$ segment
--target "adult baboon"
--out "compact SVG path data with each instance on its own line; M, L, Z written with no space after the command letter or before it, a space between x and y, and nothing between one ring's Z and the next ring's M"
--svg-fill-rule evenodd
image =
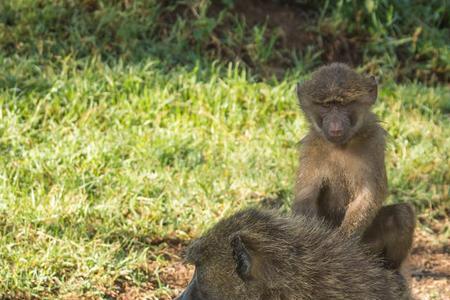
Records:
M326 224L316 219L303 216L291 217L284 217L275 212L252 209L247 209L220 221L204 235L192 243L185 254L188 262L195 264L195 272L191 281L186 289L177 299L182 300L217 300L221 299L234 300L274 300L315 299L370 300L409 299L408 287L403 277L397 272L388 270L382 267L380 261L366 251L358 240L345 237L338 231L330 229Z

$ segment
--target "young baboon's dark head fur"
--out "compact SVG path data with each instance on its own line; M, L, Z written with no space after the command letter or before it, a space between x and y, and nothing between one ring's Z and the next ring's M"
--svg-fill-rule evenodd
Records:
M203 236L192 243L186 254L187 261L194 264L196 268L192 279L185 291L179 296L178 300L217 300L221 299L238 300L312 299L401 299L401 280L397 275L382 269L374 259L366 254L354 240L346 240L336 231L332 231L319 221L302 217L288 218L272 212L248 209L222 220Z
M346 65L339 63L334 63L320 68L313 73L311 79L297 86L297 92L301 108L310 122L314 130L331 142L337 144L345 144L359 131L368 120L372 121L374 119L370 111L371 105L375 103L377 96L377 81L372 77L365 77L357 73Z

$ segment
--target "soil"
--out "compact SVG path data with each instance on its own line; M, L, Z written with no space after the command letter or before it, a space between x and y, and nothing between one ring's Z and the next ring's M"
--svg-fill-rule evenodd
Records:
M276 3L272 1L258 0L251 0L247 1L236 1L233 12L244 17L247 23L252 26L260 24L266 24L268 28L279 30L282 39L280 47L285 49L298 50L304 50L309 46L313 45L322 50L321 58L325 62L332 62L339 61L354 66L362 63L362 51L359 46L364 42L363 38L355 36L351 37L342 32L336 34L333 29L322 26L317 29L319 16L314 14L314 10L304 5L298 5L289 4L287 0L282 3ZM320 34L316 31L319 30Z
M433 299L440 300L450 300L450 246L447 239L446 243L437 241L435 235L422 230L416 233L415 242L415 246L411 254L410 261L410 271L412 279L412 285L413 293L417 300L429 300Z

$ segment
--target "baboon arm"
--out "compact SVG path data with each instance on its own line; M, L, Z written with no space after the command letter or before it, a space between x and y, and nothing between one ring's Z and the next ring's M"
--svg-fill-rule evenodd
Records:
M293 207L293 211L295 214L302 215L317 216L318 212L318 199L320 191L320 182L319 181L315 182L303 182L301 186L297 189L294 201Z
M362 187L356 195L356 198L350 203L348 207L341 225L341 230L347 235L362 235L366 229L372 222L376 215L382 203L377 199L376 199L374 190L369 187Z

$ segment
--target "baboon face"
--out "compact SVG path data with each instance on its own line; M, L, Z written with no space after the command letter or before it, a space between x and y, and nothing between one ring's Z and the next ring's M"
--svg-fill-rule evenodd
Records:
M356 130L355 126L357 125L358 113L354 104L354 103L343 104L343 103L336 101L329 101L331 102L319 103L315 103L313 108L314 114L311 116L315 119L313 121L327 139L331 142L337 144L344 144L349 140Z
M375 102L377 95L377 84L374 78L368 78L361 76L345 65L341 64L332 64L332 65L321 68L313 74L311 80L305 82L301 85L297 85L297 92L301 108L314 129L329 141L336 144L344 144L348 142L354 134L358 132L365 122L365 119L370 110L371 105Z
M231 300L250 299L260 299L263 290L259 287L259 281L253 275L255 256L253 259L238 234L236 234L229 240L229 244L221 248L220 243L215 242L214 247L208 241L201 238L193 243L188 249L186 259L191 263L195 264L195 271L189 284L182 294L176 300L220 300L227 299Z

